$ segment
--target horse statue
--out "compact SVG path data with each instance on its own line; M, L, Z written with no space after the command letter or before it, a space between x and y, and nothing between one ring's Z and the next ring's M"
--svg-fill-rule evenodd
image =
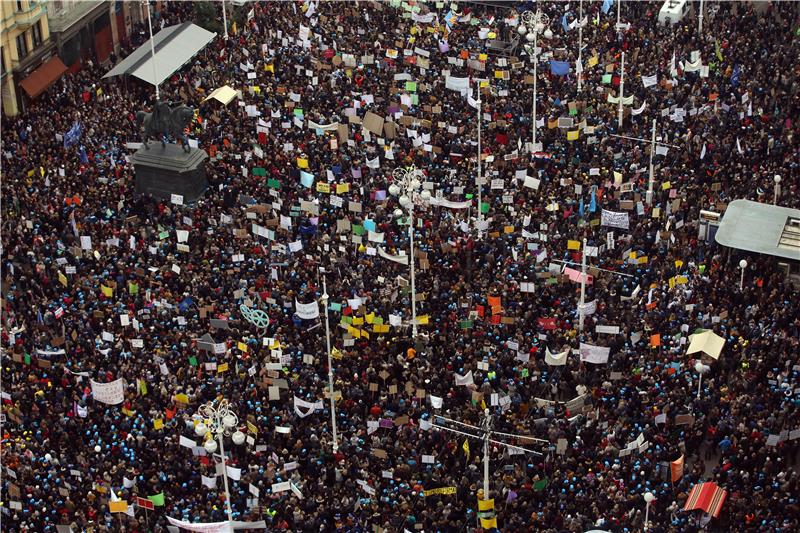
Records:
M188 136L184 130L194 117L194 109L183 104L173 108L170 103L158 100L152 113L140 111L136 112L136 121L138 126L144 128L143 137L143 144L145 149L149 149L148 143L150 136L160 137L162 146L166 147L166 136L171 135L176 139L180 140L182 147L186 152L190 151Z

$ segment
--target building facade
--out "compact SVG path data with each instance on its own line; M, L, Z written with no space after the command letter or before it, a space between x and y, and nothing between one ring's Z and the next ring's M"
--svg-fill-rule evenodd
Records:
M58 72L56 78L62 74L60 62L55 54L55 46L50 37L50 32L46 12L46 3L33 0L0 1L0 45L2 49L2 101L3 113L8 116L14 116L24 109L26 97L33 98L39 94L30 97L22 86L22 82L41 69L45 70L25 85L34 93L40 89L32 82L45 81L50 75Z

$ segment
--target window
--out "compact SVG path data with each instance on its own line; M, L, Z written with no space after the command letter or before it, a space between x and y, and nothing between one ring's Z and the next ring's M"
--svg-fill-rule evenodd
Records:
M2 58L2 70L0 73L5 74L7 70L5 61L5 57L4 50L0 50L0 58Z
M22 0L17 0L16 4L17 6L17 11L24 11L23 2Z
M26 39L25 33L20 33L16 38L17 49L18 53L18 58L21 62L28 54L27 40Z
M32 30L32 41L34 47L38 47L42 42L41 21L37 21L35 25L33 25Z

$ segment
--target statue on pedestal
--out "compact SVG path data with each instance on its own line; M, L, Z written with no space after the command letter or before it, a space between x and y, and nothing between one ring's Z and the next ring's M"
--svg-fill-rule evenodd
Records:
M151 136L160 137L162 146L166 148L166 136L171 134L179 140L184 151L189 152L188 134L185 129L194 117L194 109L184 104L172 107L169 102L158 100L155 105L152 113L140 111L136 112L136 121L138 126L144 128L143 137L143 147L149 150L148 141Z

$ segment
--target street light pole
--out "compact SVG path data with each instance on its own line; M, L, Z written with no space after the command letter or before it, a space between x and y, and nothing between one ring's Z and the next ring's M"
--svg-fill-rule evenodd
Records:
M741 270L740 283L740 291L744 290L743 289L745 270L748 264L746 260L742 259L739 263L739 266Z
M324 307L326 327L326 338L327 356L328 370L329 392L333 442L332 447L334 454L338 449L337 426L335 409L334 386L332 362L330 337L329 316L328 304L329 296L327 292L325 276L323 274L323 291L322 300Z
M195 427L195 435L202 436L206 439L204 447L209 454L216 452L217 444L212 435L216 436L219 443L226 503L226 508L229 525L233 522L233 517L228 483L226 460L223 437L231 434L231 430L237 426L238 418L232 410L228 401L224 399L216 404L212 401L200 406L195 417L199 416L200 420ZM245 440L245 435L237 429L232 435L232 439L235 444L242 444Z
M579 28L579 41L578 60L578 64L581 65L581 72L576 72L577 78L577 88L580 93L582 89L582 39L583 19L583 15L582 6L583 0L580 0L579 5Z
M579 330L583 331L584 327L585 309L584 311L585 297L586 273L586 253L587 239L584 237L583 242L581 268L580 302L579 305Z
M537 116L537 102L538 54L536 50L538 42L538 33L549 24L549 17L540 11L533 12L529 11L524 11L521 16L522 23L519 27L518 31L528 42L533 44L533 49L528 48L529 54L533 56L534 71L532 113L533 117L532 132L532 152L536 150Z
M648 188L646 196L646 202L650 205L652 204L654 181L654 170L653 161L655 152L656 134L656 120L654 117L653 121L651 137L651 147L649 161L649 173Z
M698 37L702 39L703 22L704 0L700 0L699 3L698 29Z
M484 455L483 459L484 475L483 486L484 500L489 499L489 444L491 436L492 426L492 419L490 413L490 411L487 407L484 412L485 417L483 425L484 433Z
M151 57L151 61L153 70L154 82L156 94L156 100L157 102L160 98L158 79L156 63L155 59L154 42L152 28L150 9L149 1L145 0L145 4L147 7L148 24L150 37Z
M225 4L225 0L222 0L222 11L223 15L224 31L224 37L227 43L228 37L228 30L227 17Z
M417 335L416 300L415 272L414 227L414 210L415 204L428 202L431 198L430 191L424 190L420 193L421 182L418 178L419 172L416 167L412 166L406 169L396 168L393 172L394 181L389 187L389 193L393 196L399 196L399 204L408 211L409 217L410 265L412 321L412 338L416 339ZM403 214L399 208L395 213L398 218Z
M477 160L478 176L476 181L478 192L478 239L482 238L483 217L482 208L482 188L483 184L482 171L482 148L481 144L482 124L482 103L480 82L478 82L477 92L478 96L477 102L478 104L478 124L477 151L478 149Z
M622 52L621 63L620 90L619 94L618 115L618 127L621 129L623 121L623 111L624 89L624 77L625 69L624 71L625 59L625 52ZM619 0L618 3L619 6Z
M782 180L781 176L776 174L774 177L774 188L773 205L777 205L777 200L781 192L781 188L780 184Z

